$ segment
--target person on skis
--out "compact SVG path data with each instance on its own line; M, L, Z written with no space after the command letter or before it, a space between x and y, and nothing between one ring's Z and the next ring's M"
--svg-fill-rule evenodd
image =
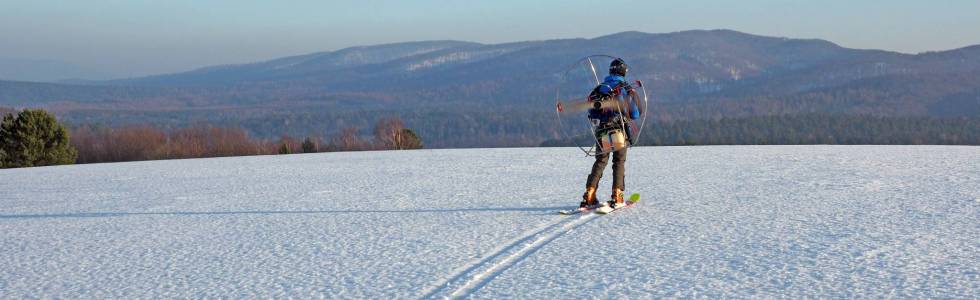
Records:
M583 196L583 200L580 204L580 209L595 208L600 205L596 197L596 190L603 172L607 164L611 151L613 162L613 179L611 199L601 205L614 209L625 205L624 192L625 163L628 145L632 143L632 129L626 117L632 120L638 119L641 114L638 104L639 100L635 90L625 79L629 67L622 59L617 58L609 65L609 74L602 83L595 87L589 97L593 106L588 112L588 117L592 123L596 139L596 149L595 161L586 182L586 190Z

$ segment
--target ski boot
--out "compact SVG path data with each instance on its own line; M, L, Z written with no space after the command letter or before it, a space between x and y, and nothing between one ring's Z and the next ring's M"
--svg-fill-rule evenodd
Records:
M611 198L608 202L604 203L600 209L605 212L611 212L611 211L622 207L626 205L623 194L623 191L619 189L614 189Z
M619 189L614 189L609 202L610 206L613 206L613 208L619 208L625 205L624 194L623 190Z
M598 205L598 201L595 195L596 193L596 187L588 187L586 191L583 195L583 200L580 204L579 209L581 210L585 210L593 208Z

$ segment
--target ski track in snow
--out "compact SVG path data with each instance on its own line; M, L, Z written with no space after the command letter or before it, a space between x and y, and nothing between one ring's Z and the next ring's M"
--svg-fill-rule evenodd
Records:
M439 283L436 290L425 293L424 299L447 298L464 298L478 290L507 269L521 260L525 259L555 239L572 231L576 228L585 224L598 215L589 213L568 218L535 230L514 241L506 243L498 249L494 249L491 254L466 266L465 269L455 275L448 281Z
M631 148L627 165L627 192L643 193L643 200L634 207L608 216L559 216L556 211L576 206L592 161L571 148L483 149L332 153L99 164L0 170L0 298L373 298L390 299L447 298L496 299L615 298L976 298L980 287L980 147L914 146L719 146ZM606 171L599 195L608 197L610 169Z

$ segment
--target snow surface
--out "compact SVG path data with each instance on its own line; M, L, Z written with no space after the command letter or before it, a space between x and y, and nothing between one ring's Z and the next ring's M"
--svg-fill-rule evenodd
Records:
M980 147L907 146L722 146L633 148L628 155L627 189L645 196L637 206L608 215L559 216L555 211L577 205L591 161L572 148L434 150L318 154L119 163L0 170L0 298L264 298L268 297L417 299L446 297L554 299L558 298L757 297L975 298L980 292ZM599 192L608 198L609 170Z

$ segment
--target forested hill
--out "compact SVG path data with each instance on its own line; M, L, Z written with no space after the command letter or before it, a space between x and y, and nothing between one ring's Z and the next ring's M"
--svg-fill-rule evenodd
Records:
M652 116L660 120L712 120L777 115L866 115L878 117L975 118L980 115L980 46L917 54L844 48L824 40L766 37L725 30L698 31L657 34L626 32L590 39L570 39L491 44L450 41L431 41L368 46L282 58L258 63L209 67L183 73L73 85L0 82L0 106L41 106L51 109L71 123L151 123L178 126L190 122L210 122L243 126L259 136L329 134L351 126L366 128L379 116L397 115L441 146L529 145L553 138L548 117L553 89L561 73L572 62L587 54L606 53L626 58L636 79L642 80L653 94Z

